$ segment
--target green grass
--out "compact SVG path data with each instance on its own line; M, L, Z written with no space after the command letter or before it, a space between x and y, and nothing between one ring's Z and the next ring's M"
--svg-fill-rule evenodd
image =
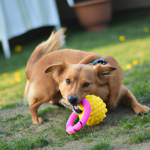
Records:
M81 141L86 144L95 143L92 147L90 146L91 150L97 149L101 149L108 150L113 149L115 141L116 139L121 138L123 143L127 144L140 143L146 140L150 139L149 129L150 115L142 117L133 116L129 122L129 118L124 118L120 120L114 120L115 126L112 126L110 121L109 123L91 127L87 126L80 131L73 135L73 134L70 135L65 132L65 125L67 120L69 116L67 111L64 109L53 108L49 109L45 108L46 109L40 110L40 115L44 115L44 118L50 118L53 120L44 122L42 125L32 125L31 117L24 119L28 114L25 115L19 114L13 117L10 117L2 121L0 119L0 130L0 137L1 141L0 149L24 149L39 148L44 146L48 146L47 149L54 147L62 147L69 142L74 141ZM129 134L129 139L127 138L123 139ZM22 138L13 138L18 136L18 135ZM63 119L62 116L67 116ZM9 136L9 141L6 140ZM50 113L50 111L53 112L54 113Z
M109 142L98 142L96 145L91 148L91 150L111 150L112 148Z
M68 36L73 33L72 32L67 34L67 39L68 41L67 46L68 48L79 49L87 51L93 51L98 53L102 55L102 56L107 55L111 55L115 57L124 70L126 70L126 65L132 63L133 60L138 60L138 65L141 65L147 62L149 62L150 46L149 42L150 38L150 32L145 33L142 28L146 27L150 28L149 21L150 17L145 15L150 13L148 9L144 13L140 13L140 12L120 14L116 20L111 24L110 29L99 32L92 33L83 31L84 30L75 30L74 35L76 36ZM122 34L125 38L126 39L122 42L119 41L119 36L121 36ZM127 21L122 18L125 18L129 20L129 22L125 22Z
M67 134L65 130L66 123L72 111L61 108L52 108L47 103L46 108L41 107L38 112L39 115L44 118L43 125L33 125L32 122L29 107L24 104L23 95L26 82L25 67L28 60L32 52L37 45L49 37L49 33L45 33L38 37L34 38L31 40L26 40L22 42L15 43L22 46L22 50L18 53L14 51L14 44L11 48L12 56L10 60L5 60L2 50L0 52L0 124L0 149L35 149L40 148L53 149L60 147L67 149L76 149L77 146L80 149L89 149L93 150L102 149L106 150L115 149L120 149L126 145L127 150L129 146L134 147L134 143L144 143L145 141L150 139L150 128L149 124L150 120L150 114L142 118L140 117L134 116L132 110L130 110L130 115L119 118L120 114L119 113L115 114L115 120L113 117L107 118L115 112L110 113L100 125L89 127L88 125L74 135ZM77 24L72 27L68 27L66 41L66 48L70 48L96 52L102 55L111 55L115 57L123 69L124 75L123 84L128 87L139 101L139 102L150 106L150 65L149 61L150 51L150 31L146 33L142 31L144 27L150 28L149 22L150 18L150 10L148 9L124 13L120 13L120 15L116 15L110 25L110 28L104 31L91 33L84 30ZM125 38L124 42L119 41L119 36L123 35ZM139 62L134 66L132 62L133 60L137 60ZM129 63L133 66L128 70L126 67ZM21 75L16 76L14 72L19 72ZM15 81L18 77L22 80L19 82ZM3 73L9 74L4 78ZM10 85L10 81L14 81L14 84Z
M0 146L0 149L15 150L22 150L20 149L28 150L36 148L40 148L49 144L50 144L50 141L48 139L40 137L38 137L34 139L25 138L19 139L21 138L15 139L8 144L4 142L4 143L2 142Z
M150 139L150 130L148 130L143 133L136 133L130 137L129 142L130 143L142 143L143 141L148 140Z

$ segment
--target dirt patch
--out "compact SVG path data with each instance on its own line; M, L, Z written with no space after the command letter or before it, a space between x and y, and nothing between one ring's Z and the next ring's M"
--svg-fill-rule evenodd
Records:
M73 141L69 142L66 144L64 145L66 146L60 147L52 147L49 146L41 149L45 150L49 150L47 149L52 150L89 150L90 147L95 144L94 142L90 143L92 142L86 143L82 141L84 140L80 140L76 141Z
M132 108L124 105L120 105L118 106L113 110L109 110L107 114L107 116L104 121L106 123L107 123L111 122L115 120L119 120L123 118L131 118L134 114L135 116L135 114Z
M132 116L136 116L132 108L124 105L119 105L113 110L109 110L106 117L103 122L96 126L89 127L82 131L79 131L75 136L69 135L65 132L65 128L66 120L72 112L66 109L57 108L48 103L43 105L39 109L39 111L43 111L41 114L45 121L42 125L33 125L30 116L27 120L23 120L26 115L30 114L30 110L28 106L22 106L1 110L0 111L0 120L7 120L7 122L0 122L0 131L6 131L11 134L0 134L0 140L3 141L5 140L9 142L14 140L16 138L22 139L23 138L35 138L38 136L48 139L51 142L45 147L39 148L44 150L48 149L53 150L64 150L68 149L75 150L80 149L89 150L93 147L98 143L102 141L106 141L106 142L110 143L111 147L116 150L135 150L133 149L141 150L139 149L149 150L150 140L144 140L141 144L127 143L123 143L127 140L130 139L133 134L137 133L141 133L141 128L140 123L134 126L134 128L128 129L130 130L125 129L124 125L116 125L115 120L118 122L122 120L123 118L127 118L132 121ZM145 130L149 130L149 124L144 124ZM46 113L45 111L48 107L55 108L48 110ZM20 116L15 120L11 120L10 118L16 118L16 116ZM146 105L150 107L150 103Z

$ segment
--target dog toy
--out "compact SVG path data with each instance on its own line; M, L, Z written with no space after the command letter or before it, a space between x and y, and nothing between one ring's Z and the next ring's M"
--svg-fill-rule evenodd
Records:
M100 97L97 97L93 95L88 95L83 98L80 104L76 106L73 106L76 111L76 112L80 112L77 114L74 112L72 113L67 122L66 127L66 132L70 134L73 133L75 133L83 128L85 125L86 124L90 126L98 124L103 121L103 120L106 116L107 111L106 106L106 105ZM73 124L78 115L80 120L74 125Z

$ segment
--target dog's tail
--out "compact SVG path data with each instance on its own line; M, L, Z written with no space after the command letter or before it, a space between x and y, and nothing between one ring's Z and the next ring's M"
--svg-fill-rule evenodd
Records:
M64 43L62 41L65 37L64 33L66 29L64 28L62 28L56 32L54 30L52 33L48 39L48 40L44 42L37 46L33 53L32 54L27 64L26 70L26 74L29 74L27 73L31 71L28 70L32 69L32 67L36 62L40 60L40 58L46 54L57 50L61 47L62 47Z
M48 39L48 40L40 44L41 49L42 48L40 52L41 55L43 56L43 55L51 52L54 51L58 50L59 48L63 46L64 42L63 44L62 41L65 37L64 33L66 29L64 28L62 28L56 32L54 30L52 33Z

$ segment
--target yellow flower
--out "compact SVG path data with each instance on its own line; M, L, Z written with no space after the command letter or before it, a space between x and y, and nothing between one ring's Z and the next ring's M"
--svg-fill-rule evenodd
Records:
M125 37L124 36L120 36L119 39L120 41L124 41L125 39Z
M146 27L144 27L143 30L144 32L148 32L148 28Z
M19 72L15 72L15 76L19 76L21 74Z
M136 61L135 59L132 63L135 65L138 63L137 59Z
M18 77L17 79L16 77L16 81L19 82L22 80Z
M16 45L18 46L15 46L14 50L17 52L19 52L23 49L22 48L20 45Z
M8 74L7 73L3 73L3 75L5 78Z
M131 64L129 64L125 67L128 69L131 69L132 68Z
M10 81L11 86L13 83L14 85L14 81Z

